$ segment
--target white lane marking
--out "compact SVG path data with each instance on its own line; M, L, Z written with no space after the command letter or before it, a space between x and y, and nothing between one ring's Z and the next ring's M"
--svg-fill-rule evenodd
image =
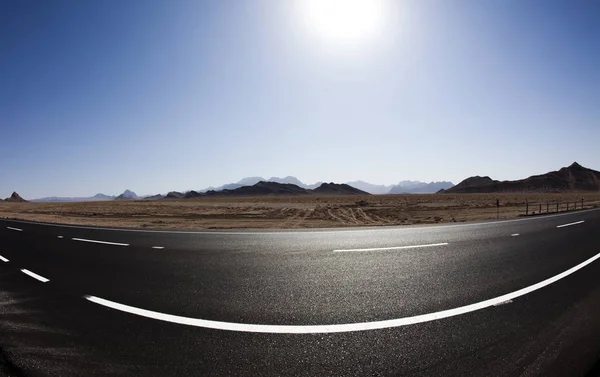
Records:
M8 262L10 261L6 258L0 255L0 260L4 262Z
M431 313L395 319L370 322L326 325L275 325L245 324L199 319L173 315L142 309L87 295L83 297L92 302L121 311L145 317L168 322L192 326L221 330L261 333L306 334L311 333L336 333L371 330L391 328L438 320L479 310L507 302L545 287L570 275L600 258L600 253L583 262L555 276L519 290L490 299L457 308Z
M103 244L121 246L129 246L129 244L121 243L108 242L104 241L94 240L85 239L77 238L72 238L72 240L77 241L86 242Z
M512 303L514 301L512 300L506 300L508 301L501 302L494 305L495 306L500 306Z
M61 235L57 236L57 238L62 239L63 237L64 236Z
M48 282L50 280L37 274L29 270L25 269L21 269L22 272L44 283Z
M476 222L460 224L436 225L408 225L397 227L398 226L367 227L341 228L325 230L287 230L266 232L240 231L179 231L157 230L95 227L89 226L80 226L61 224L46 223L16 220L10 220L14 222L28 224L33 224L45 226L92 230L127 232L150 233L179 234L197 234L220 235L278 235L306 233L311 234L317 233L324 234L333 234L343 232L358 232L367 231L371 232L408 231L447 228L478 226L493 225L505 223L533 221L545 220L550 218L566 216L579 215L587 212L600 211L598 208L594 208L572 212L561 213L552 215L546 215L538 217L530 217L517 219L483 222Z
M576 225L586 222L584 221L580 221L571 223L568 224L558 225L557 228L567 227L569 226Z
M7 226L6 228L11 230L18 231L22 232L23 230L21 229Z
M398 250L402 249L423 248L430 247L445 246L449 243L437 243L435 244L416 245L404 246L388 247L374 248L352 249L337 249L332 251L337 253L341 252L356 252L375 251Z
M519 233L515 233L510 235L513 237L515 237L521 235Z
M164 249L164 247L160 246L153 246L152 249Z

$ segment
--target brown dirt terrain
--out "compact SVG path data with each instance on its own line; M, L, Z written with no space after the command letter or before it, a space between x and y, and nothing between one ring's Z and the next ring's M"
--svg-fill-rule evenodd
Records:
M525 202L530 201L530 213L539 211L538 203L543 203L542 212L546 212L546 203L550 203L550 212L556 211L556 202L570 202L570 209L576 201L578 209L583 198L585 208L600 207L600 193L570 193L566 194L456 194L353 196L331 196L245 197L160 200L142 200L72 203L0 203L0 217L6 218L65 224L158 229L188 229L192 230L209 229L269 228L280 229L421 224L447 223L496 219L496 199L500 200L500 219L516 218L525 213ZM561 203L560 210L566 210L566 205Z

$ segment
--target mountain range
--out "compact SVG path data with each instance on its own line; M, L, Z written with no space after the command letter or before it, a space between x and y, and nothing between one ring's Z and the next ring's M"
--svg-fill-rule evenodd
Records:
M417 181L402 181L395 185L381 185L373 184L359 180L344 183L353 187L371 194L400 194L423 193L434 193L442 189L447 189L453 186L453 182L431 182L429 183ZM261 181L268 182L272 182L286 184L293 184L299 187L312 190L320 186L324 182L319 182L312 184L305 184L297 178L292 176L287 176L283 178L273 177L266 179L259 177L246 177L237 182L227 184L217 187L210 187L196 192L201 192L226 190L230 190L245 186L251 186Z
M234 190L246 186L253 186L260 182L270 182L282 184L291 184L307 190L313 190L321 186L324 182L317 182L313 184L305 184L297 178L292 176L281 177L272 177L267 179L257 176L253 177L246 177L234 183L230 183L215 187L210 187L200 190L181 192L174 191L170 192L165 195L161 194L144 196L139 196L134 192L128 189L118 196L107 195L99 193L91 197L47 197L31 200L34 202L77 202L96 201L125 200L146 199L153 200L165 198L179 198L199 196L198 193L206 193L212 191L217 192L225 190ZM343 183L369 194L400 194L423 193L434 193L442 189L447 189L453 186L451 182L433 182L429 183L417 181L402 181L395 185L381 185L373 184L360 180Z
M368 195L370 194L345 184L324 183L313 189L304 188L292 183L282 183L267 181L260 181L253 185L246 185L232 189L214 190L210 190L205 192L191 191L186 193L174 192L167 193L166 199L174 199L203 197L260 196L295 195L309 195L313 194L324 195Z
M511 192L554 192L577 191L600 191L600 172L584 167L576 162L567 167L564 167L557 171L552 171L545 174L531 176L527 178L513 181L502 181L494 180L487 176L475 176L467 178L452 188L442 191L445 193L488 193Z
M447 181L433 182L427 183L416 181L404 181L394 186L389 190L389 194L424 194L435 193L441 190L445 190L450 188L454 186L452 182Z
M91 197L47 197L36 199L30 200L33 202L87 202L102 201L121 200L144 199L161 199L165 195L139 196L134 192L128 189L121 194L117 196L106 195L101 193L99 193Z
M247 177L240 180L234 183L230 183L226 184L216 187L209 187L201 190L197 190L197 192L217 191L226 190L231 190L245 186L251 186L256 184L261 181L266 182L272 182L284 184L293 184L299 187L307 189L313 189L321 185L324 182L318 182L314 184L306 184L302 182L297 178L292 176L287 176L283 178L277 177L273 177L266 179L262 177L257 176L255 177Z
M487 176L475 176L467 178L455 186L451 182L445 181L436 182L402 181L395 185L378 185L359 180L340 184L318 182L313 184L305 184L294 176L264 178L260 177L247 177L235 182L216 187L210 187L202 190L182 192L172 191L165 195L161 194L144 196L139 196L131 190L125 190L120 196L112 196L99 193L91 197L48 197L30 200L34 202L71 202L143 199L154 200L166 198L188 198L204 196L253 195L300 195L314 193L327 194L411 194L446 193L483 193L506 192L553 192L576 191L600 191L600 172L586 168L576 162L559 170L514 181L496 181ZM16 192L5 201L25 201Z
M91 197L47 197L36 199L30 200L33 202L74 202L95 201L105 201L112 200L116 198L116 196L110 196L99 193Z

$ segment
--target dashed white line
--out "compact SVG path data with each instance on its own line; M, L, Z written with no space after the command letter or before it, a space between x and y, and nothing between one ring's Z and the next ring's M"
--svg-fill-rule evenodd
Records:
M44 283L48 282L50 280L37 274L29 270L25 269L21 269L22 272L31 277Z
M152 249L164 249L164 247L160 246L152 246Z
M23 229L11 227L7 226L6 228L12 230L22 232L23 230Z
M121 243L109 242L105 241L93 240L77 238L72 238L72 240L77 241L86 242L103 244L119 246L129 246L129 244Z
M63 237L64 236L61 235L57 236L57 238L62 239Z
M557 228L567 227L569 226L576 225L586 222L584 221L580 221L571 223L568 224L558 225Z
M515 233L510 235L513 237L515 237L521 235L519 233Z
M0 255L0 260L3 262L8 262L10 261L6 258Z
M371 330L391 328L427 322L455 316L479 310L500 304L508 303L515 298L523 296L547 286L570 275L600 258L600 253L593 257L555 276L519 290L490 299L457 308L409 317L371 322L324 325L269 325L236 323L199 319L167 314L138 308L118 303L97 297L86 295L85 299L100 305L132 314L163 321L191 326L232 331L263 333L303 334L316 333L336 333Z
M404 249L421 248L432 247L445 246L449 243L437 243L435 244L416 245L404 246L387 247L375 248L351 249L337 249L332 251L338 253L343 252L358 252L375 251L398 250Z

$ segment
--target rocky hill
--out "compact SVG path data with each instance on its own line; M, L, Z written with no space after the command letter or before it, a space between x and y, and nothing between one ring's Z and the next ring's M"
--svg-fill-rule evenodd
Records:
M187 192L182 196L185 198L192 198L196 197L203 196L203 194L199 192L192 190Z
M261 181L251 186L244 186L230 190L227 189L219 191L210 190L203 194L203 196L254 196L277 195L304 195L308 194L312 191L305 189L293 184Z
M126 189L123 193L115 198L115 200L127 200L138 199L138 197L136 193Z
M15 192L14 191L10 197L5 199L4 201L9 202L26 202L28 201L24 199L17 193Z
M347 184L336 184L331 182L329 183L324 183L320 185L320 186L311 191L315 194L326 195L371 195L366 192L353 187Z
M509 192L557 192L580 191L600 191L600 172L584 167L575 162L572 165L544 174L532 176L524 179L512 181L498 181L486 176L482 177L478 176L471 177L466 179L450 189L446 189L443 193L486 193Z
M167 194L164 198L165 199L180 199L184 197L185 195L184 193L173 191L172 191L168 193Z
M157 195L152 195L144 197L143 198L143 199L148 200L155 200L162 199L166 196L161 194L155 194Z

